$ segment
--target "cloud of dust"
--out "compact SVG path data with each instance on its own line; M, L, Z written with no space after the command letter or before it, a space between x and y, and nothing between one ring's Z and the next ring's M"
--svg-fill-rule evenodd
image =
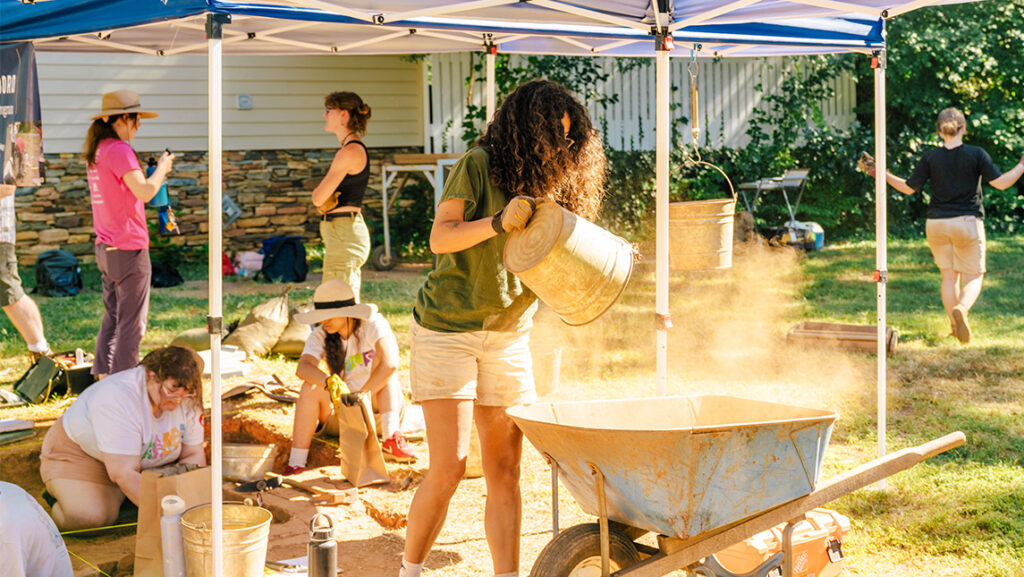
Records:
M668 395L722 394L804 406L838 409L850 402L861 402L874 388L874 357L825 347L786 344L785 332L800 320L802 274L796 250L750 246L735 254L731 270L671 274L669 298L673 326L668 337ZM535 360L541 375L551 362L550 349L561 348L559 389L552 399L567 399L635 397L656 394L656 372L655 291L653 266L638 267L621 299L597 321L582 327L571 327L560 322L552 311L541 308L531 339Z

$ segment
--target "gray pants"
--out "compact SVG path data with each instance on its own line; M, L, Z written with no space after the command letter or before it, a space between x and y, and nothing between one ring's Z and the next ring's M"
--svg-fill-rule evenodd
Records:
M149 305L150 283L152 272L148 250L118 250L103 244L97 244L95 250L97 265L102 275L104 314L97 339L92 374L111 374L132 368L137 365L141 341L145 331Z

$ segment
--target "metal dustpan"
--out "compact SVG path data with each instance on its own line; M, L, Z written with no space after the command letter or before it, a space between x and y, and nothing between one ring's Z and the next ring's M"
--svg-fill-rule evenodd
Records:
M812 492L818 479L833 424L838 416L835 412L725 396L693 396L601 401L545 403L509 408L508 412L534 446L558 468L559 478L585 512L600 517L597 474L603 475L609 520L684 540L736 522Z

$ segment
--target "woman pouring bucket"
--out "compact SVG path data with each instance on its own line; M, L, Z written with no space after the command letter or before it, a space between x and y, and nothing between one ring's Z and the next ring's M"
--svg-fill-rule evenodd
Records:
M519 481L522 435L504 409L535 399L528 335L536 308L536 296L505 268L502 255L509 232L525 228L539 201L553 201L580 217L591 219L597 214L603 189L605 160L600 137L592 125L586 109L558 84L538 79L519 86L498 109L484 136L455 166L445 185L431 231L430 246L439 259L417 296L411 327L410 378L413 398L423 406L430 452L429 469L411 504L401 576L416 577L444 523L448 505L465 471L473 420L479 433L486 486L485 528L495 575L506 577L518 575L521 508Z

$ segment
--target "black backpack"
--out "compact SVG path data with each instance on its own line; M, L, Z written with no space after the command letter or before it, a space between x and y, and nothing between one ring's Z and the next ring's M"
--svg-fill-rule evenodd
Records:
M151 264L152 271L151 278L151 286L157 288L162 288L178 286L184 283L184 279L176 268L172 265L164 262L156 261Z
M77 258L69 252L64 250L48 250L39 255L36 264L36 286L33 292L51 296L76 296L83 286L81 271Z
M281 236L269 239L263 242L263 249L264 257L260 274L270 282L304 282L308 272L305 247L300 237Z

